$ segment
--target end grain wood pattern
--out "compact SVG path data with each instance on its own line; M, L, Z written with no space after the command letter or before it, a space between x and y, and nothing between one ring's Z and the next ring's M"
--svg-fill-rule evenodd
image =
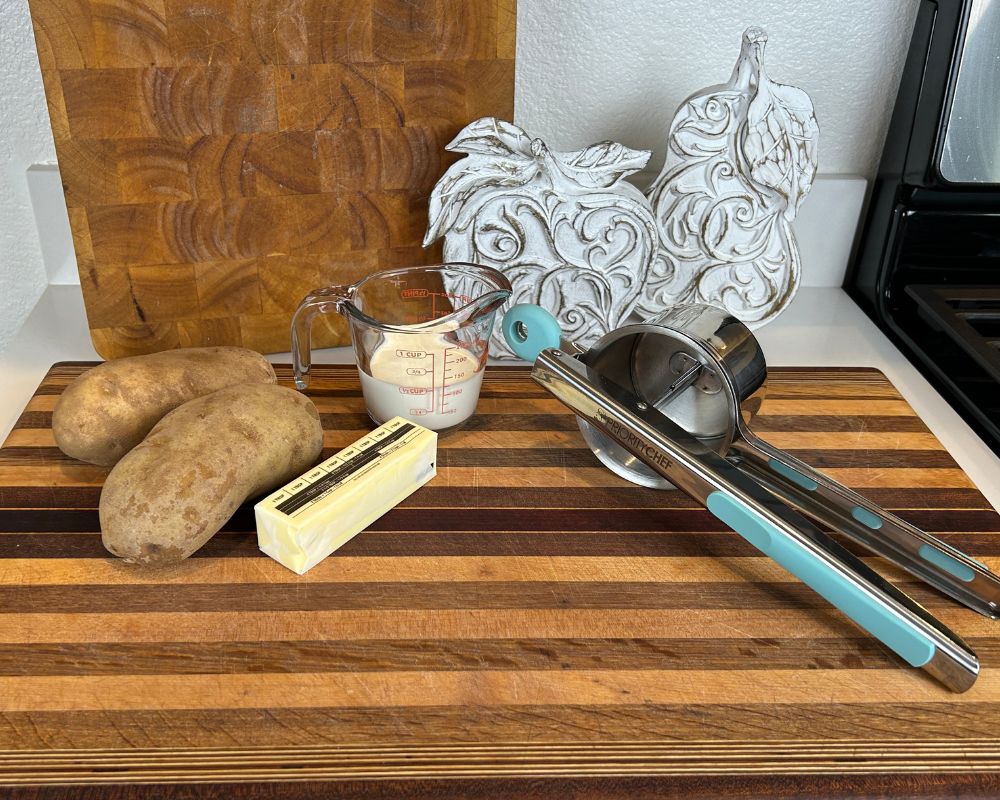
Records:
M104 784L116 798L138 796L112 784L313 781L315 797L358 796L374 780L390 795L453 796L457 785L486 796L536 797L548 786L562 796L629 796L624 786L646 795L671 780L717 795L782 792L810 786L823 796L846 795L860 785L890 796L933 794L950 785L973 791L977 773L1000 770L1000 634L995 623L966 610L877 558L865 558L970 642L984 663L983 675L968 694L954 695L895 657L680 492L639 489L604 469L585 446L572 415L517 367L487 369L477 413L463 430L440 439L438 477L301 578L258 552L250 504L195 556L174 569L143 570L109 558L101 546L96 508L106 470L67 459L55 446L49 421L58 393L87 365L67 364L53 367L0 451L0 784ZM756 426L763 436L993 567L1000 567L1000 518L891 385L875 370L775 369ZM322 413L327 455L370 431L354 368L317 366L310 393ZM245 791L255 797L300 796L287 784Z
M301 298L319 286L348 283L381 268L436 262L441 252L420 247L432 185L454 158L443 148L466 123L484 115L512 118L516 11L514 0L29 0L90 328L97 351L107 359L177 347L231 344L273 353L290 350L289 321ZM318 347L345 343L346 327L328 317L316 329Z

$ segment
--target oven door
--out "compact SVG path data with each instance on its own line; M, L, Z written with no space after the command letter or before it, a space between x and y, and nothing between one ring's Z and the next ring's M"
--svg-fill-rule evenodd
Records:
M879 171L867 208L865 223L845 288L995 450L1000 454L1000 0L941 0L921 4Z

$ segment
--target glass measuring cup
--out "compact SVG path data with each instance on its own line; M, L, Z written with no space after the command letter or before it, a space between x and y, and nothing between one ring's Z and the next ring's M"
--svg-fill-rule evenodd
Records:
M479 395L495 313L511 294L511 284L501 271L464 262L434 266L402 268L374 273L353 284L318 289L303 300L292 320L292 349L296 387L306 389L311 366L311 324L317 315L336 312L347 318L367 411L379 425L398 415L434 430L446 431L461 425L474 411Z

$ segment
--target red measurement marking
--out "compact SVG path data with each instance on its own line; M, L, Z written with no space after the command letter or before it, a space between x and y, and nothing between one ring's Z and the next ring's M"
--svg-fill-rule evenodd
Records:
M400 297L403 299L414 299L425 298L429 294L427 289L404 289L400 291Z
M397 349L396 352L396 356L401 358L418 359L426 358L427 354L425 351L421 351Z
M428 393L430 391L426 388L420 387L414 387L400 386L398 391L402 394L407 395L423 395Z
M456 409L446 409L447 401L447 397L454 396L461 392L445 392L450 380L452 384L465 378L465 371L453 375L449 365L449 354L453 351L460 348L452 346L445 348L444 352L441 394L440 413L454 413Z
M434 411L435 397L434 391L435 385L435 380L434 369L436 365L436 357L434 353L430 354L431 362L431 390L428 396L429 400L429 406L428 411Z

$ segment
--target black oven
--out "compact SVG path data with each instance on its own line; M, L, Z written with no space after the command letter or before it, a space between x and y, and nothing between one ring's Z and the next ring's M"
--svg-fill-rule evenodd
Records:
M999 455L1000 451L1000 0L922 0L879 168L845 288Z

